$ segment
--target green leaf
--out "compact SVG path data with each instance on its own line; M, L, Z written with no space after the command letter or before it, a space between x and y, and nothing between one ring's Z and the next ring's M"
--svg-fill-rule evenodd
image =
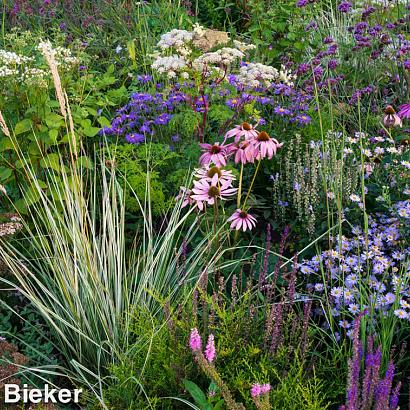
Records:
M45 118L46 123L48 127L53 128L59 128L64 125L63 117L60 115L53 113L49 113Z
M214 405L213 410L221 410L225 407L223 407L224 403L224 401L222 398L219 402Z
M207 400L205 395L199 386L190 380L184 379L183 381L185 388L190 394L195 401L197 405L205 409L208 404Z
M80 168L84 168L92 170L93 168L93 163L89 157L87 156L82 156L78 158L77 163L77 167Z
M110 125L111 125L109 120L105 117L100 117L97 119L98 123L102 126L100 127L110 127Z
M9 168L4 167L0 167L0 180L4 182L5 181L12 175L12 170Z
M43 168L51 168L58 172L61 170L59 158L58 154L54 153L51 153L41 159L40 164Z
M52 144L56 144L58 140L58 137L59 133L57 129L51 129L48 133L49 136Z
M2 152L13 149L14 148L13 145L12 141L9 138L3 137L1 138L0 139L0 152Z
M32 129L32 124L30 119L27 118L17 123L14 130L15 135L19 135Z

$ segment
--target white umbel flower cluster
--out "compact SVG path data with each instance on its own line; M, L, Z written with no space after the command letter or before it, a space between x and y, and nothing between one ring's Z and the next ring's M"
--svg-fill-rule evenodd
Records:
M244 43L237 40L233 40L233 43L236 49L241 50L239 51L244 52L256 49L256 46L257 45Z
M4 50L0 50L0 60L4 65L8 66L12 66L21 65L34 60L34 58L20 55L13 52L8 51Z
M194 32L190 32L185 30L174 29L169 32L162 35L160 40L156 45L163 50L168 49L172 47L178 49L184 46L188 43L193 40L194 36Z
M248 63L240 68L239 73L237 77L237 81L251 87L269 86L279 78L279 72L276 68L259 63Z
M202 55L193 61L193 67L197 70L201 72L206 71L211 71L216 68L227 67L229 66L237 60L244 57L244 53L237 49L225 47L221 49L214 52L209 52Z
M54 48L49 40L45 40L47 41L42 41L38 44L37 49L44 55L48 53L49 55L53 55L57 66L61 66L64 68L69 68L79 63L79 60L75 57L73 57L71 51L68 49L60 46Z
M41 88L47 88L48 84L48 72L42 69L36 68L30 68L26 67L22 73L20 78L26 85L33 86L37 86Z
M170 79L176 77L176 74L186 68L187 64L186 60L182 57L177 55L170 56L157 56L155 60L152 65L152 68L162 74L167 74Z
M20 55L13 52L8 51L4 50L0 50L0 78L3 78L18 75L19 73L19 67L33 60L33 58Z
M240 68L239 73L237 77L237 81L246 85L246 86L253 87L269 86L275 82L281 82L287 85L293 85L292 80L296 77L283 67L279 72L276 68L259 63L248 63Z

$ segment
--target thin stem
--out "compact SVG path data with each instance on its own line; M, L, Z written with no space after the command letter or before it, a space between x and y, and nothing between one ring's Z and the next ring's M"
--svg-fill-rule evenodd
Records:
M248 191L246 196L245 200L241 209L245 210L246 204L247 201L251 192L257 175L260 167L261 161L259 161L257 166L252 180Z

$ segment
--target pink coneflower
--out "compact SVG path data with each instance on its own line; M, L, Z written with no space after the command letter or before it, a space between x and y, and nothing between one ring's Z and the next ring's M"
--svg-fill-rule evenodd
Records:
M182 204L182 208L188 205L191 205L196 202L193 200L191 196L192 192L191 190L185 187L182 186L181 185L179 194L176 196L175 200L177 201L183 198Z
M252 141L245 140L236 145L237 146L231 150L235 152L235 156L234 161L236 163L240 163L244 164L249 163L253 163L258 152L255 146L252 142Z
M229 138L234 137L235 142L239 141L241 137L244 137L246 140L251 139L257 137L258 132L255 129L252 125L246 122L244 122L241 124L236 126L225 134L225 141Z
M204 152L200 157L199 161L201 165L208 165L212 163L219 167L222 167L226 165L226 157L229 153L227 147L228 146L221 145L217 142L212 145L206 143L200 144L200 145Z
M383 119L383 124L388 128L400 126L398 127L402 127L402 123L401 119L396 113L392 106L391 107L390 105L386 107L385 112L384 110L385 115Z
M282 147L284 143L280 143L275 139L270 137L268 133L263 131L258 134L255 140L255 147L258 151L258 159L262 159L266 157L270 159L276 154L278 148Z
M228 222L232 222L230 226L231 230L232 229L240 230L242 228L245 232L247 229L252 230L256 225L256 218L251 215L245 211L239 209L238 208L230 218L228 218Z
M202 343L201 338L197 329L198 328L193 328L191 331L190 336L189 345L192 351L194 352L201 351L202 347Z
M215 359L216 355L216 351L215 347L214 336L213 334L210 334L208 338L208 341L205 350L205 356L208 362L212 363Z
M400 109L398 113L399 117L402 119L409 119L410 117L410 103L407 103L399 107Z
M214 204L216 199L221 199L223 200L230 196L234 195L238 189L231 187L231 181L225 181L222 183L218 180L218 176L219 175L215 174L210 182L205 179L202 179L198 181L194 181L194 187L192 191L195 194L191 196L195 201L199 201L199 203L206 202L210 205ZM197 206L202 210L199 205Z
M195 170L195 177L200 179L204 179L208 181L209 182L211 182L213 177L216 175L218 176L218 179L221 184L225 182L235 180L235 176L233 175L232 171L223 169L219 167L215 166L211 167L208 166L203 168Z

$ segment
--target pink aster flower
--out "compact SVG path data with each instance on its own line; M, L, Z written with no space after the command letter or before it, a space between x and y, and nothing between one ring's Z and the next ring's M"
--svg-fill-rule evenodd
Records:
M258 383L254 383L256 384L253 384L250 390L251 396L253 397L257 397L261 395L261 385Z
M249 163L253 163L258 153L257 148L256 150L255 146L252 141L245 140L238 143L235 148L231 149L235 154L234 162L236 163L240 163L244 164Z
M212 363L215 359L216 355L216 351L215 347L214 336L213 334L210 334L208 338L208 341L205 350L205 356L208 361L208 362Z
M410 102L399 107L400 109L398 113L399 117L403 119L409 119L410 117Z
M388 128L393 127L402 126L402 121L401 119L396 113L392 106L388 105L384 111L385 115L383 119L383 124Z
M241 138L242 137L247 140L251 139L256 137L258 133L254 127L250 124L246 122L244 122L241 124L236 126L225 134L225 137L224 141L225 141L229 138L235 137L234 138L235 142L238 142Z
M198 328L193 328L191 331L190 336L189 345L192 351L194 352L201 351L202 345L202 343L201 338L197 329Z
M202 179L198 181L194 181L194 187L192 190L194 194L191 196L195 201L199 201L200 203L205 202L210 205L214 204L216 199L220 199L224 200L236 193L237 189L232 187L231 180L223 181L224 182L219 181L218 174L215 174L210 182L206 179Z
M268 383L266 384L261 385L261 394L265 394L269 392L271 388L271 385Z
M270 159L276 154L278 148L282 147L284 143L280 143L275 139L270 137L268 133L263 131L258 134L255 140L255 147L258 151L258 159L262 159L266 157Z
M241 210L242 209L237 209L234 213L227 221L232 222L230 226L231 230L232 229L240 230L242 228L245 232L247 229L252 230L256 225L256 218L251 215L245 211Z
M229 153L229 150L227 146L221 145L217 142L212 145L206 143L200 144L200 146L204 152L203 153L200 158L199 161L201 165L208 165L212 163L219 167L222 167L226 165L226 158Z
M216 166L210 167L211 166L207 166L205 167L200 169L196 169L195 172L195 177L200 179L204 179L208 181L209 182L211 182L213 177L216 175L218 176L218 179L221 184L225 182L235 180L235 176L233 175L232 171L221 168Z

